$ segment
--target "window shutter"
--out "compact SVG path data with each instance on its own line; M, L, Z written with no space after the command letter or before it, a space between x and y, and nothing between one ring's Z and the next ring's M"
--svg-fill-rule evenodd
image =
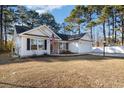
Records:
M66 50L68 50L68 43L66 43Z
M44 41L45 49L46 51L47 49L47 40Z
M27 38L27 50L30 50L30 38Z

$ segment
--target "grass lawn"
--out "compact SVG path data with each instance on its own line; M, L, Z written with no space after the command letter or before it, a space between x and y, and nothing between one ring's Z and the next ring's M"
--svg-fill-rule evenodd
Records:
M45 87L49 88L54 87L89 87L124 87L124 59L122 58L115 58L103 57L88 55L79 56L69 57L43 57L33 58L19 59L15 59L11 58L6 55L2 54L1 56L0 54L0 87Z

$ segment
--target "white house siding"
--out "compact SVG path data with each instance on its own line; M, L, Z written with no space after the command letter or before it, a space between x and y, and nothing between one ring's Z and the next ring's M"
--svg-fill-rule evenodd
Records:
M26 36L22 36L20 39L21 46L20 47L19 53L20 57L24 57L29 56L38 55L47 54L45 53L50 54L50 43L48 39L47 38L47 50L37 50L39 49L35 50L27 50L27 38L34 39L42 39L38 37ZM46 40L45 38L42 40Z
M92 46L91 42L85 41L80 41L82 40L78 41L74 41L69 43L69 50L70 52L84 54L92 51Z
M68 46L69 44L68 48L70 52L77 53L79 52L79 46L78 41L72 41L74 42L69 42Z
M26 34L38 35L46 36L46 31L42 31L41 29L32 29L34 30L29 30L31 31Z
M92 43L88 41L79 41L79 52L80 54L87 53L91 52L92 50Z

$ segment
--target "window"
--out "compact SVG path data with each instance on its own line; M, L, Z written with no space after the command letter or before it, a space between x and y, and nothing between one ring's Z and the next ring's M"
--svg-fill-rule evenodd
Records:
M31 50L37 50L37 40L35 39L31 39Z
M37 40L39 50L45 50L45 45L44 40Z
M66 50L68 50L68 43L66 43Z
M60 50L66 50L66 43L62 42L64 43L60 43L59 46Z
M60 50L64 49L63 48L63 46L61 42L59 45Z
M46 50L47 48L47 40L35 39L27 39L27 50L30 50L30 45L31 45L31 50ZM30 40L31 40L31 41L30 42ZM30 44L30 43L31 43L31 44Z

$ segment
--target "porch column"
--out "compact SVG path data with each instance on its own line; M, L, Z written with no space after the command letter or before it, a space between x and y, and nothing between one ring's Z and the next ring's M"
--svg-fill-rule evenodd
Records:
M51 53L50 49L51 45L50 47L50 41L51 40L47 39L47 53L50 54L51 54L50 51Z
M58 39L58 55L60 53L59 50L60 50L59 47L59 43L60 43Z

